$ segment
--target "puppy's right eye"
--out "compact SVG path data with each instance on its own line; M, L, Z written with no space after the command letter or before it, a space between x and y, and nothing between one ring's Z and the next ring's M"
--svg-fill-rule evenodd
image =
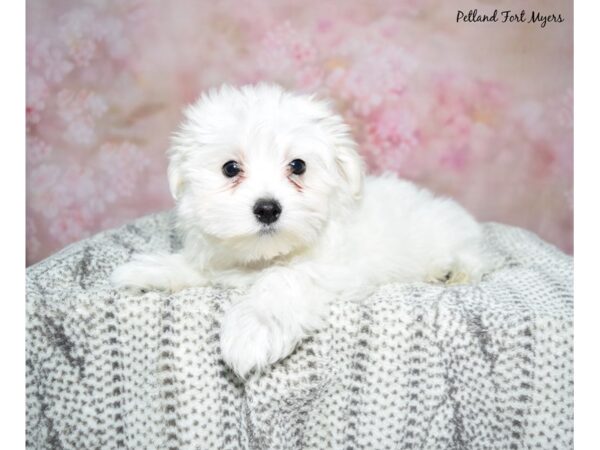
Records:
M239 165L236 161L228 161L223 165L222 170L223 174L227 177L230 178L234 177L240 173L241 169Z

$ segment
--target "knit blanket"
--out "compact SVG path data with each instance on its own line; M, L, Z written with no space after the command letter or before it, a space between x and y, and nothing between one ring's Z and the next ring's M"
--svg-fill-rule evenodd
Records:
M180 245L172 228L172 213L160 213L77 243L27 270L27 449L358 449L569 449L573 443L572 310L572 259L526 230L495 224L485 224L486 243L500 265L478 285L449 286L419 283L385 285L363 302L338 301L332 308L329 327L303 341L291 356L243 382L220 360L219 330L224 311L241 295L240 291L201 287L170 294L155 292L134 296L110 287L107 276L134 253L176 249Z

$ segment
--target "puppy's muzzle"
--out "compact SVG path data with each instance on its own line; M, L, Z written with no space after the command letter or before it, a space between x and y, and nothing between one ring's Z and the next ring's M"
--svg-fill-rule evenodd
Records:
M279 202L273 199L258 199L253 208L253 212L258 221L264 224L271 224L277 221L282 211L282 208Z

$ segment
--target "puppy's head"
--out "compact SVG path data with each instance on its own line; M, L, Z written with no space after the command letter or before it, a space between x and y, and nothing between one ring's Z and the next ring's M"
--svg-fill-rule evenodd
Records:
M208 241L224 247L232 259L244 263L266 260L309 246L317 240L331 218L352 207L362 190L363 166L348 127L330 108L327 103L308 96L286 92L280 86L262 84L237 88L225 86L207 93L185 111L185 119L174 138L169 154L169 180L171 191L177 202L179 220L184 232L200 232Z

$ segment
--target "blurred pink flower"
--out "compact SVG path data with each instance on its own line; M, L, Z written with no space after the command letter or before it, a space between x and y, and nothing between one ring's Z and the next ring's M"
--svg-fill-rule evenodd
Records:
M446 152L441 155L440 160L441 165L456 171L461 171L465 169L467 164L468 158L468 149L464 146L460 146L458 147L450 147Z
M26 105L27 121L31 123L38 123L40 120L40 114L45 108L46 104L46 100L49 94L49 91L46 83L42 77L31 72L26 79Z
M338 66L331 71L327 80L327 84L331 91L342 99L350 102L354 111L361 116L368 116L385 102L400 98L407 88L407 76L414 68L412 59L401 49L382 47L360 43L356 43L341 50L343 55Z
M260 62L258 66L260 75L272 79L278 80L289 79L293 80L293 85L300 89L308 90L315 89L321 84L324 72L318 61L318 53L310 38L297 32L292 26L290 22L286 21L264 33L259 50L258 58Z
M59 244L64 245L81 239L91 234L89 228L89 223L84 219L79 211L70 209L71 210L64 211L51 222L48 231L50 236L56 240Z
M96 120L100 118L107 111L108 107L104 99L99 95L93 92L82 90L78 91L62 90L56 96L56 100L59 117L63 120L65 127L63 135L66 140L76 143L85 147L89 147L96 142Z
M40 192L47 191L58 182L60 178L61 170L58 165L50 164L37 166L29 173L28 182L30 186Z
M47 39L30 39L28 42L27 61L29 69L36 69L37 72L42 74L46 81L55 84L60 83L66 75L72 71L74 66L67 60L63 51L55 46L52 46L51 42Z
M568 88L564 93L551 101L549 107L553 112L555 116L555 120L558 126L565 129L572 129L574 122L574 96L572 88Z
M433 87L434 102L433 112L440 115L446 125L456 128L460 132L466 132L470 123L480 122L489 124L496 119L497 115L505 109L507 100L507 94L501 83L497 82L484 81L466 76L446 73L434 76Z
M102 197L109 203L129 197L134 193L136 188L142 181L142 177L148 165L147 159L137 146L127 142L116 143L108 142L99 147L98 156L95 165L102 187Z
M309 92L318 90L322 83L324 76L324 71L320 67L316 66L308 66L299 70L297 76L297 88Z
M91 118L99 118L107 111L108 107L103 97L94 92L86 90L72 90L64 89L59 91L56 97L59 116L66 122L77 119L78 117L87 116Z
M418 133L419 134L413 115L412 117L405 108L398 107L385 109L368 117L366 122L367 140L372 144L384 151L399 151L402 153L410 153L419 145Z
M292 26L289 21L286 21L272 29L267 31L262 41L262 47L268 62L275 62L286 65L291 65L298 67L315 62L317 55L317 51L308 38L299 34Z
M96 134L94 130L94 122L88 117L78 117L69 123L68 123L63 134L64 139L84 147L89 147L96 142Z
M88 66L91 62L95 55L97 46L96 37L94 34L96 22L96 18L92 9L88 7L79 7L64 14L59 20L59 36L62 42L66 47L68 53L72 61L78 66Z
M98 22L96 28L96 34L98 38L106 47L111 58L118 60L123 60L128 57L132 49L131 43L125 34L124 25L122 21L115 17L108 17Z
M530 100L515 106L512 113L515 121L520 131L526 135L528 139L537 140L543 138L546 132L545 111L542 103L538 101Z
M47 143L43 140L35 136L31 136L27 138L27 148L26 155L27 163L31 165L38 164L46 160L48 156L52 153L52 147Z
M44 164L33 168L28 174L27 185L27 191L30 198L28 202L28 208L45 218L52 219L59 215L59 211L70 203L69 192L65 195L61 195L60 188L65 182L63 175L64 171L56 164ZM30 193L35 193L35 196L31 196Z
M414 117L410 115L406 109L399 106L390 108L382 109L366 118L365 124L364 149L369 167L376 172L393 171L406 175L411 171L411 162L420 145L420 133Z

